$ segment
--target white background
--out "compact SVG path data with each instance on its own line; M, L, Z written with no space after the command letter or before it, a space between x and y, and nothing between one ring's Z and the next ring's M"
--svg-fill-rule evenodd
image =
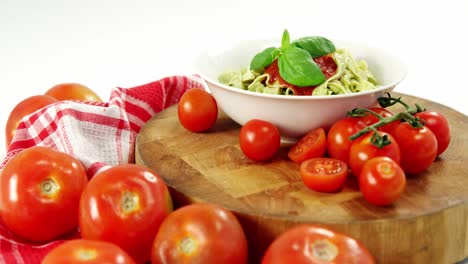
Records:
M0 0L0 159L4 154L4 127L10 111L21 100L32 95L44 93L49 87L62 82L80 82L95 90L105 101L109 98L111 87L129 87L153 81L168 75L193 73L190 69L191 60L209 43L216 41L228 42L236 39L262 37L280 37L283 29L288 29L292 39L308 35L320 35L331 38L346 39L388 49L404 58L409 69L408 75L395 91L418 96L447 105L467 115L468 107L462 94L468 91L467 77L468 73L468 0L422 1L409 1L405 0L385 1L360 0L346 1L293 1L239 0L233 1L199 0L136 1L90 0L78 1L56 0Z

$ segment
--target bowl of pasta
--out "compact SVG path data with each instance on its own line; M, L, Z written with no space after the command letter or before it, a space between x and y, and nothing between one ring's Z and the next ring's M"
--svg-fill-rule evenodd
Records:
M261 39L241 41L231 46L211 48L198 56L195 62L197 72L206 82L209 90L216 100L219 106L228 116L241 125L252 119L261 119L275 124L280 131L282 139L294 141L313 129L319 127L327 128L354 108L365 108L377 104L377 98L392 90L405 78L407 70L402 60L385 50L349 41L331 40L321 36L311 36L299 38L291 41L288 31L284 30L282 38Z

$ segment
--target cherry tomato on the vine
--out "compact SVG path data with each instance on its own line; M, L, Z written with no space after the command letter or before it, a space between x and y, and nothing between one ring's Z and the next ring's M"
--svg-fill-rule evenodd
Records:
M138 263L144 263L150 260L150 256L153 240L163 220L172 210L172 202L166 185L158 174L143 166L130 164L116 166L99 173L91 179L83 192L80 202L79 224L82 237L86 239L102 240L114 243L122 248Z
M77 239L69 240L52 249L44 258L41 263L42 264L102 264L104 263L109 264L133 264L135 263L131 257L123 250L115 244L108 242L95 240Z
M162 224L155 238L152 250L152 264L163 264L193 263L216 264L220 263L227 264L240 264L247 263L248 250L246 237L240 224L235 216L229 211L216 205L200 203L195 203L190 205L184 206L176 210L167 217Z
M13 233L22 238L32 241L43 242L50 241L68 233L75 231L78 225L78 212L80 197L88 181L86 172L80 161L66 153L42 146L34 146L21 151L10 159L3 169L0 175L0 216L5 226Z
M333 192L339 190L343 186L347 176L348 172L348 166L344 161L336 159L330 158L313 158L305 161L301 163L300 167L300 171L301 177L305 185L311 189L316 191L323 192Z
M202 89L198 88L194 88L185 92L182 96L178 104L178 116L179 120L183 127L190 131L195 132L202 132L207 130L212 127L215 123L217 119L218 113L218 107L216 101L212 95L206 91Z
M367 201L373 204L381 206L389 205L398 199L405 188L406 184L406 177L404 172L400 166L393 160L387 157L376 157L367 161L363 167L359 179L360 190Z
M264 161L272 159L279 149L281 140L279 131L277 127L271 123L267 121L256 119L252 119L243 125L240 131L239 140L241 149L246 156L251 159L257 161Z
M392 112L384 108L378 107L370 107L368 109L373 111L378 114L384 118L390 117L394 115L393 114ZM364 116L358 118L367 125L369 126L379 121L377 117L370 113L368 113ZM391 133L391 132L400 122L401 121L397 120L378 128L377 129L384 132Z
M288 152L288 156L293 162L300 163L306 160L311 158L315 158L324 156L326 149L326 138L325 129L321 128L314 129L304 136L297 142L292 146Z
M67 100L76 100L83 101L98 102L102 102L102 99L92 90L88 87L82 84L76 83L62 83L54 86L47 90L44 94L55 98L60 101Z
M261 264L309 263L312 264L323 264L327 263L340 264L375 264L374 258L365 246L360 242L352 237L325 227L310 225L298 225L287 230L274 240L270 245L263 256Z
M338 159L343 161L347 163L349 162L349 152L352 142L349 137L366 127L366 126L359 118L347 117L334 123L330 128L327 135L327 152L330 157Z
M446 117L441 114L437 112L431 111L426 111L424 112L420 112L415 114L415 116L423 120L424 120L424 125L430 129L436 137L437 143L437 156L443 153L447 149L450 142L451 136L450 128L449 123Z

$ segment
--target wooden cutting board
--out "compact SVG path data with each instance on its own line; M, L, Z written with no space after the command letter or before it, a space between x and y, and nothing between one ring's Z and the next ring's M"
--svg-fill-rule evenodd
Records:
M141 130L136 141L136 163L152 168L162 176L169 186L176 206L180 206L194 202L208 202L220 205L234 212L240 220L249 241L249 251L251 263L258 263L264 251L273 239L288 228L300 223L320 224L355 237L368 247L379 263L453 263L468 257L468 117L448 107L415 97L394 93L395 96L402 96L409 104L417 103L435 111L441 112L449 119L452 132L452 140L447 151L441 155L429 169L420 175L408 177L405 192L393 206L377 207L366 202L359 191L356 180L350 176L343 191L333 194L314 192L304 186L300 178L298 165L287 159L288 146L282 146L277 156L271 162L254 162L245 157L239 147L238 138L240 126L221 112L214 127L205 133L191 133L180 125L177 115L177 106L173 106L154 116ZM395 106L389 109L395 111L401 110Z

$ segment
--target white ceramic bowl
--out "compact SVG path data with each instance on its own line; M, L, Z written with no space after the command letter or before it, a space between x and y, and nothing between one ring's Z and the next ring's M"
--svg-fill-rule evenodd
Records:
M293 96L275 95L252 92L224 85L218 81L218 76L227 69L236 70L248 67L253 56L267 47L274 46L279 47L281 39L260 39L240 42L236 44L225 47L210 48L197 57L195 65L197 71L207 83L209 89L220 107L228 116L241 125L254 118L269 121L276 125L279 129L283 140L296 140L311 130L318 127L328 128L337 120L344 117L349 110L358 107L365 108L376 104L377 98L394 89L397 84L403 80L407 72L405 65L400 59L386 51L355 43L333 40L337 48L346 48L355 59L363 59L367 62L369 69L375 76L380 85L373 90L350 94L326 96Z

